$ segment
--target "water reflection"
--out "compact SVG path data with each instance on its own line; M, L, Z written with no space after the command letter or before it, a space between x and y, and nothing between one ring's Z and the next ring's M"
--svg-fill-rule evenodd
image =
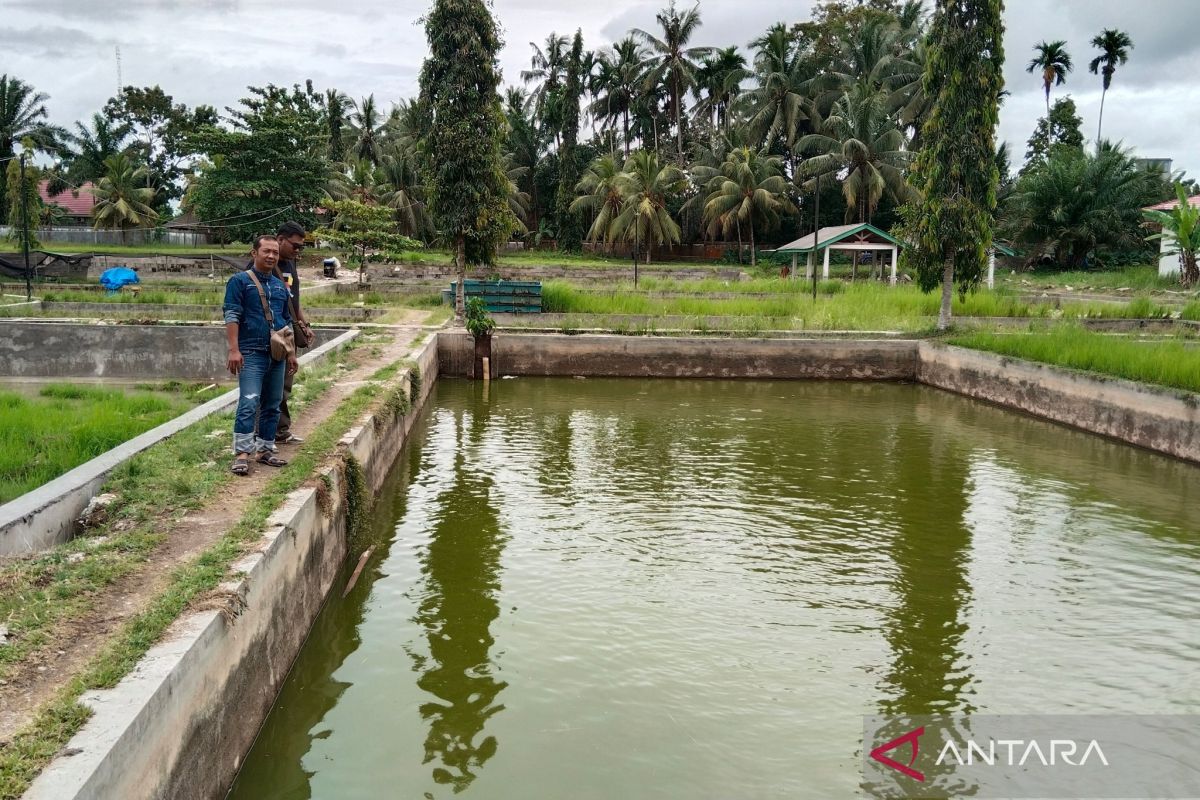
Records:
M419 557L424 586L415 621L423 628L428 647L427 654L413 653L419 688L435 698L420 705L421 718L428 724L423 764L435 764L431 774L436 783L451 786L456 794L466 789L476 777L479 769L498 751L496 737L482 733L489 719L504 708L496 699L506 684L494 678L489 653L494 641L489 627L499 614L500 563L504 541L494 503L487 500L494 484L491 476L467 466L469 452L480 446L488 419L484 405L473 415L459 410L455 417L456 441L451 483L436 499L430 542ZM474 465L487 460L472 456Z

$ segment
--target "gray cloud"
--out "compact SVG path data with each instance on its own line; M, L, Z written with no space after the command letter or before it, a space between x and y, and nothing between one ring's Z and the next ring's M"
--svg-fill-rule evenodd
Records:
M4 71L23 78L51 96L49 107L55 122L68 124L99 109L117 86L112 44L121 43L125 83L159 84L183 103L233 106L251 83L301 84L310 77L319 88L335 86L356 99L373 92L382 103L414 94L426 43L419 21L433 0L358 0L338 3L325 0L292 0L285 6L255 0L2 0L6 14L0 42L5 52ZM1100 79L1085 70L1094 53L1089 40L1106 26L1126 30L1136 43L1129 63L1119 69L1105 105L1105 133L1148 156L1168 156L1195 175L1200 175L1200 145L1195 136L1200 106L1200 43L1193 35L1200 18L1200 0L1155 0L1151 3L1122 0L1006 0L1006 83L1011 94L1002 109L999 135L1010 142L1017 158L1044 107L1038 77L1024 72L1034 44L1043 39L1066 39L1077 69L1052 97L1072 94L1084 119L1084 134L1094 138L1100 98ZM624 36L631 27L652 28L664 0L494 0L494 10L507 44L499 59L505 80L516 84L529 59L529 41L542 42L552 30L567 35L580 27L588 47L599 47ZM807 20L816 0L780 4L777 0L703 0L696 44L743 47L774 22Z

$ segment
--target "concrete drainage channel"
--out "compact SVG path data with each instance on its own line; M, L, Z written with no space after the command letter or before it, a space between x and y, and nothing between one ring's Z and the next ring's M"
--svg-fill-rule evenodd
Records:
M54 323L13 323L0 326L0 360L5 378L143 378L150 374L160 379L208 380L218 377L228 378L221 360L225 352L223 327L62 325ZM238 395L236 388L122 444L39 487L0 506L0 555L22 554L45 549L70 538L76 520L112 470L153 445L210 416L236 406ZM333 338L302 356L301 364L312 364L337 351L360 334L356 329L333 332Z
M411 397L407 414L386 403L366 414L338 445L340 457L319 476L328 492L305 488L293 492L270 519L256 551L236 563L237 577L224 586L238 614L201 611L177 621L168 634L116 688L83 696L95 714L25 795L33 800L81 798L221 797L232 780L347 556L346 519L352 499L343 465L352 459L359 464L368 497L376 491L404 445L417 415L440 375L466 376L474 370L474 342L466 333L442 331L414 354L421 376L419 397ZM793 378L915 381L1005 406L1200 463L1200 398L1188 393L1157 389L923 341L889 340L819 341L500 334L491 341L493 375L552 375L726 378ZM408 371L400 371L387 388L411 393Z

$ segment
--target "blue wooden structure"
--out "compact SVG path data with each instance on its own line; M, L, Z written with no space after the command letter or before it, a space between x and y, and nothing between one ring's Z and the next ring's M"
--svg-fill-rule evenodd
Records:
M466 298L477 297L482 298L489 313L541 313L541 281L513 281L507 280L491 281L467 279L464 284L464 294ZM450 289L442 292L444 303L453 304L458 282L452 282Z

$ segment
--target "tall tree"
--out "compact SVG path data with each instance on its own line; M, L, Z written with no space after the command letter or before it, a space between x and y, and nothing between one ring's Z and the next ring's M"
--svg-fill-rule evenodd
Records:
M914 184L922 196L905 207L904 214L907 237L911 244L903 256L908 265L916 268L921 289L928 292L940 285L942 291L938 330L945 330L950 325L952 288L956 279L962 292L976 285L984 272L991 240L998 179L995 155L995 130L998 123L999 97L1003 87L1003 0L937 0L930 36L925 84L933 106L922 132L923 144L912 171Z
M345 134L349 126L348 119L349 112L353 107L353 101L345 94L333 88L326 90L324 97L324 107L328 138L328 159L333 162L339 162L344 161L348 147Z
M75 122L75 132L66 134L64 138L66 144L63 148L63 162L67 181L77 186L87 182L96 182L105 172L105 163L108 158L123 151L130 132L130 125L113 122L100 113L92 115L91 129L81 122Z
M428 167L426 171L431 212L442 235L453 244L459 277L455 303L457 320L464 317L463 291L469 241L478 258L493 261L496 249L512 229L514 220L507 204L508 179L503 170L500 146L504 121L497 93L497 55L502 44L496 25L483 0L436 0L425 22L430 54L422 66L420 78L421 102L428 115L428 127L423 142Z
M628 159L631 140L630 117L637 99L639 86L642 82L644 53L636 41L630 36L615 43L610 51L601 51L597 59L596 97L591 106L593 116L607 120L613 126L619 118L622 123L624 154Z
M709 126L713 129L727 130L729 125L729 109L736 97L741 93L741 81L748 76L745 57L739 53L736 45L721 49L702 57L693 91L698 102L696 113L705 117Z
M7 238L21 248L27 243L30 249L38 248L40 244L37 238L37 227L43 211L43 202L38 191L38 185L41 178L41 170L27 163L24 172L24 182L22 182L22 171L19 158L13 158L4 165L6 169L6 186L3 195L9 210L8 224L10 228ZM25 197L22 206L22 193Z
M350 116L351 128L353 132L353 140L349 152L350 157L369 161L373 165L378 165L381 155L381 140L383 126L373 93L361 101Z
M584 173L576 188L580 196L573 201L571 209L577 212L586 211L593 215L593 221L586 235L589 241L603 241L611 243L615 237L614 223L620 214L624 201L620 182L621 166L613 155L604 155L595 159Z
M1063 149L1082 151L1084 140L1081 128L1083 119L1078 115L1074 101L1068 96L1055 101L1047 117L1041 118L1027 143L1026 163L1022 170L1024 172L1041 164L1056 150Z
M428 242L433 238L434 230L429 214L425 188L419 172L418 155L415 146L396 143L384 152L376 176L377 182L373 192L380 203L392 209L401 234Z
M614 231L627 241L645 249L646 263L650 264L653 245L679 243L681 229L671 216L668 203L685 189L687 182L682 172L675 166L661 164L657 154L642 149L631 156L617 180L624 200L621 212L613 223Z
M657 14L656 18L662 30L661 39L641 29L635 29L631 32L648 47L652 53L646 63L647 71L645 79L648 85L666 83L670 88L677 138L677 157L682 161L685 156L683 140L683 119L682 108L684 92L695 83L695 73L698 59L711 53L712 47L687 47L688 43L701 24L698 2L690 11L681 12L676 8L674 0L670 0L668 7Z
M1101 73L1102 77L1102 98L1098 121L1097 146L1101 139L1103 114L1105 98L1117 66L1128 62L1129 50L1133 49L1133 42L1127 33L1114 29L1105 29L1091 40L1092 45L1101 50L1101 54L1093 59L1089 64L1089 71L1093 74Z
M579 175L579 170L576 159L576 145L578 136L583 48L581 30L576 30L567 64L563 100L562 132L558 163L559 167L559 182L557 198L558 246L561 251L576 252L581 249L583 232L582 223L578 214L571 207Z
M161 211L167 211L168 203L183 195L183 179L194 155L188 144L190 136L203 127L217 124L217 110L211 106L198 106L192 110L182 103L178 103L158 86L127 86L104 104L104 115L115 123L130 126L139 160L146 165L145 182L155 190L154 206Z
M15 145L28 139L34 150L49 151L55 150L64 131L47 123L46 94L34 91L33 87L18 78L3 74L0 78L0 164L15 156ZM0 192L0 219L7 219L9 210L7 195Z
M710 234L721 233L726 239L735 228L748 231L751 249L751 265L756 266L755 241L755 229L771 230L778 226L781 212L796 210L788 195L789 184L782 175L782 160L743 147L733 151L721 169L721 179L708 197L704 207L704 217L708 224Z
M804 137L798 144L799 151L816 154L805 163L805 173L810 177L828 174L843 174L842 187L847 209L847 221L868 222L886 192L898 203L908 199L909 188L903 173L910 157L904 148L903 134L887 111L885 95L866 84L856 84L849 92L836 102L830 115L818 123L818 132Z
M1066 49L1066 42L1061 39L1051 42L1044 41L1034 47L1036 54L1027 66L1026 71L1031 73L1041 69L1047 111L1049 115L1050 107L1049 97L1052 85L1061 85L1065 83L1067 73L1071 72L1073 68L1072 60Z
M754 136L770 148L780 143L790 151L804 131L803 124L809 120L814 83L809 64L804 58L796 45L795 38L783 23L776 23L761 37L751 42L751 46L757 49L754 60L757 83L742 96L749 111L749 127Z
M562 87L566 72L568 37L552 33L546 38L544 50L534 42L529 43L533 53L531 57L531 68L519 74L526 85L532 83L536 84L531 96L535 120L543 132L554 139L557 145L560 138L563 95Z
M122 243L126 243L126 234L129 229L143 228L153 224L159 218L152 206L155 190L144 185L147 168L136 164L123 152L108 158L105 162L105 174L90 192L97 198L92 212L95 228L120 229Z

